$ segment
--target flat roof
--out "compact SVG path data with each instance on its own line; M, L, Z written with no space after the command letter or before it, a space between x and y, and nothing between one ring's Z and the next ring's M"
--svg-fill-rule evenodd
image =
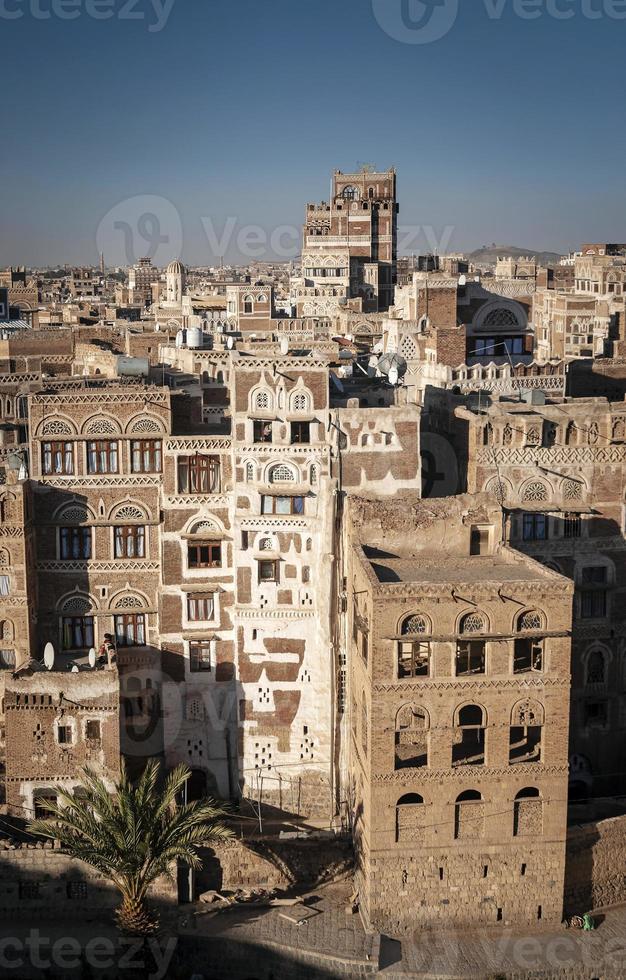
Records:
M391 556L366 546L363 551L378 581L383 584L408 583L470 585L482 582L531 582L544 577L543 567L533 562L511 560L502 555L482 556L461 556L457 554L444 555L420 554L412 556ZM549 577L549 573L545 571L545 577Z

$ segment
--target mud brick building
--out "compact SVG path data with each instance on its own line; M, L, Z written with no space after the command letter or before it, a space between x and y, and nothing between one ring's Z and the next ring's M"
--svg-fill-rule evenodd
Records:
M419 407L396 403L390 390L383 414L376 398L351 398L332 405L328 357L318 353L281 354L276 344L248 350L174 348L164 344L158 356L169 366L150 384L100 377L49 380L27 398L25 459L29 480L11 476L16 498L32 498L29 514L15 512L17 539L32 542L5 560L12 572L10 592L0 603L22 602L22 619L6 614L7 668L25 666L31 657L39 660L48 641L55 646L58 670L81 667L91 646L98 650L113 636L119 673L120 747L130 766L138 767L149 757L160 757L168 768L185 761L192 769L191 794L210 792L226 798L248 797L330 823L339 806L338 737L345 701L345 661L337 651L337 549L341 531L341 493L367 486L383 496L419 484ZM83 342L77 352L93 372L107 369L110 353ZM30 634L21 624L30 607Z
M368 312L385 311L392 305L397 273L397 228L396 175L394 170L380 173L365 171L348 174L337 171L333 174L331 200L320 204L308 203L303 234L302 278L292 283L292 295L296 302L297 316L324 315L334 312L339 305L354 302L353 308Z
M457 413L470 421L468 491L485 492L501 502L510 544L568 577L576 585L572 632L572 704L570 748L570 789L573 796L583 798L626 791L622 749L626 735L626 708L624 660L626 637L622 583L626 574L624 532L626 417L624 402L612 403L603 398L539 400L535 406L500 397L482 414L458 408Z
M351 794L357 855L359 899L367 920L379 929L396 933L422 926L561 920L566 830L571 583L502 543L502 511L487 495L421 502L407 493L389 501L352 497L348 512L350 545L347 557L347 607L351 628L350 710Z
M116 667L91 668L84 662L74 672L61 659L50 672L39 663L33 663L7 678L4 696L4 704L7 744L10 748L6 762L6 801L9 815L23 819L47 815L46 804L58 799L54 787L61 786L71 791L80 785L81 768L89 765L110 785L119 773L120 764L119 677Z

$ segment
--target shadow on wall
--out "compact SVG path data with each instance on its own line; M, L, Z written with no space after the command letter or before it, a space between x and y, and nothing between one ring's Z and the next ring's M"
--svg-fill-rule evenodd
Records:
M570 828L567 838L564 905L566 915L581 915L590 910L626 902L626 876L623 871L626 866L626 816L611 819Z
M460 397L457 402L450 403L450 393L428 386L424 389L420 429L420 444L422 479L422 497L427 498L440 498L465 493L467 488L467 468L469 423L465 420L456 418L454 411L455 404L464 404L464 399Z

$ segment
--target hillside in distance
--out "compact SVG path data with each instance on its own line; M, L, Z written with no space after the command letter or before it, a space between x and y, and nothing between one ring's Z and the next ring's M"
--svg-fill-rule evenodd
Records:
M490 246L485 246L470 253L468 258L476 264L490 264L495 265L498 257L514 257L514 258L535 256L540 265L548 265L557 263L561 257L559 253L547 251L540 251L530 248L523 248L507 245L497 245L493 244Z

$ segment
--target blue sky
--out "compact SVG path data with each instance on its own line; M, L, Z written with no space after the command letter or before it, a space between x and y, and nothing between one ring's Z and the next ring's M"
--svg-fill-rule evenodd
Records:
M138 225L143 214L156 215L161 243L155 257L160 264L177 251L190 263L213 263L219 248L233 262L248 254L249 226L256 226L257 256L267 258L299 250L291 230L276 238L278 226L300 227L306 202L326 198L331 172L366 162L398 169L402 252L420 251L435 243L446 249L469 249L493 242L562 251L588 240L626 240L624 89L625 0L457 0L433 0L432 20L419 0L175 0L162 30L155 30L163 0L96 0L116 16L96 21L89 0L0 0L4 151L1 156L2 216L0 263L95 262L101 244L110 263L151 250L154 220ZM436 16L450 18L449 30L440 40L417 44L394 39L437 26ZM224 244L212 247L206 225ZM130 228L131 247L120 225Z

